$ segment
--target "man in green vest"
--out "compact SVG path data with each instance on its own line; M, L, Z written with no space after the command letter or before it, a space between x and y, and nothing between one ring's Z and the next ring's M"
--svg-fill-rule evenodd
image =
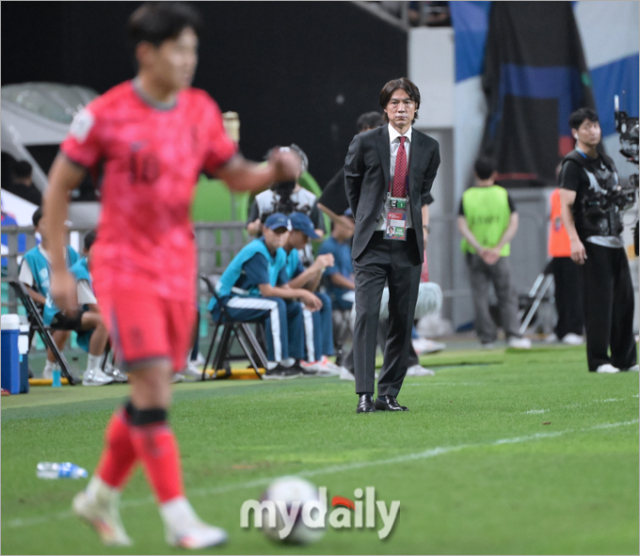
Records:
M508 257L510 253L510 242L516 234L518 226L518 215L512 200L505 189L495 184L496 171L494 162L486 157L480 157L475 164L476 185L468 189L463 195L459 208L458 227L463 237L461 244L462 251L465 255L468 267L475 314L475 325L477 334L483 348L494 349L498 331L489 310L489 284L493 283L500 310L501 324L507 338L508 346L517 349L530 349L531 342L519 334L520 322L517 314L518 308L518 296L512 281Z

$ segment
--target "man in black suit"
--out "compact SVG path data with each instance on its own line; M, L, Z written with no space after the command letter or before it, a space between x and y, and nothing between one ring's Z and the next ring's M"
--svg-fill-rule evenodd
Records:
M401 78L387 82L380 93L380 102L388 125L354 136L345 161L345 187L355 223L352 251L356 290L356 320L354 334L354 366L358 399L357 413L372 412L377 410L406 411L396 400L407 370L407 359L424 251L427 244L429 229L428 203L432 200L430 191L440 163L439 146L436 140L412 128L418 114L420 95L418 88L409 79ZM374 403L376 339L382 291L387 281L389 286L389 333L385 347L384 362L378 381L378 397Z

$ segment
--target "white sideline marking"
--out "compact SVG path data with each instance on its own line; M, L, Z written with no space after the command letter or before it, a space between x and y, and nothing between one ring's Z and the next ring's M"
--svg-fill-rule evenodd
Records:
M610 423L605 423L582 429L568 429L563 431L540 433L524 436L496 440L492 442L438 447L419 452L386 459L358 462L321 468L297 473L298 476L309 477L359 469L368 467L426 459L470 448L476 448L521 443L560 436L574 432L586 432L632 425L640 423L638 419L629 421ZM278 477L269 477L246 482L205 489L192 489L189 493L189 497L214 495L236 490L265 486L273 481ZM3 528L18 528L36 525L50 521L65 519L73 515L71 511L65 511L55 514L24 519L18 518L1 523ZM137 507L143 505L156 503L154 498L150 496L139 499L124 500L121 504L121 508Z
M540 414L550 411L547 409L533 409L531 410L529 410L522 413L526 414Z

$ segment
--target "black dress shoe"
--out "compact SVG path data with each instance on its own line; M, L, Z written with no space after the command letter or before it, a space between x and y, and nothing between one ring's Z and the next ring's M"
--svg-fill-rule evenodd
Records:
M408 407L399 405L395 397L387 395L380 398L379 396L375 401L375 409L383 411L408 411Z
M372 395L368 394L364 394L359 396L359 401L357 406L356 413L376 412L373 400Z

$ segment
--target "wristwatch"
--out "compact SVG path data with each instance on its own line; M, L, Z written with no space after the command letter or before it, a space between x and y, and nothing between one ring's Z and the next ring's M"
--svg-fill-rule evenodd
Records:
M427 225L423 225L423 229L424 229L428 232L426 233L430 233L431 229L430 230L430 225L426 224Z

